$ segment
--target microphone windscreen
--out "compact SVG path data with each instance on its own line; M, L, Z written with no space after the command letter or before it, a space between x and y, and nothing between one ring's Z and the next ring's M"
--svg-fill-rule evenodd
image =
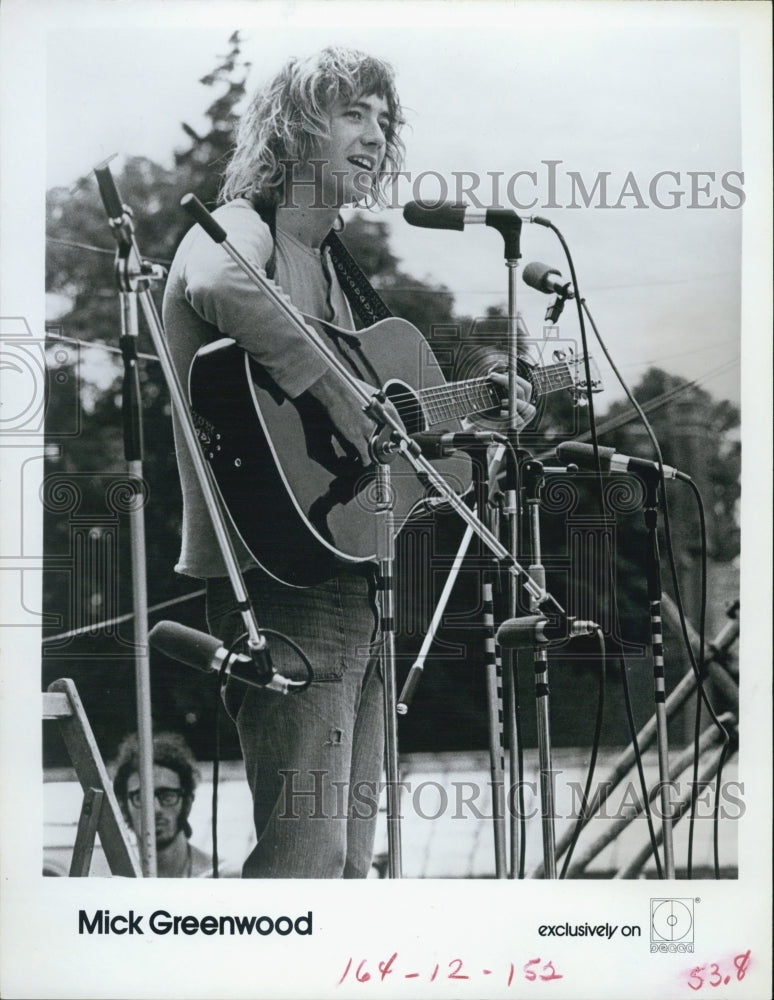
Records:
M107 214L110 219L114 219L121 218L123 214L123 206L111 172L106 162L94 169L103 203Z
M534 644L538 626L546 621L546 617L542 615L534 615L506 620L499 628L496 634L496 642L505 649L525 646Z
M559 271L540 262L533 262L526 265L522 273L523 281L529 286L537 290L550 293L551 289L546 287L544 283L548 276L552 274L559 275Z
M582 442L565 442L556 446L555 451L560 462L564 464L576 464L582 467L593 467L594 459L594 450L593 445ZM615 448L600 446L598 450L601 462L609 464L610 460L615 453Z
M175 622L163 621L156 624L149 634L149 642L153 648L171 658L204 672L212 672L214 656L223 644L219 640L207 634Z
M414 226L428 228L463 230L465 222L465 215L467 207L464 203L454 203L448 202L429 207L415 201L410 201L405 205L403 213L405 221Z

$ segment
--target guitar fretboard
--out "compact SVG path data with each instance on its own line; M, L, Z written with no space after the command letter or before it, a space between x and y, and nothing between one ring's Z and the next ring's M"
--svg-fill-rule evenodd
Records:
M419 391L419 397L431 424L439 423L447 419L462 417L472 413L482 412L500 406L500 395L488 377L480 378L428 388Z
M487 375L475 379L462 381L420 390L418 396L431 424L435 424L447 419L458 418L496 408L501 407L501 394ZM574 381L567 362L561 362L549 366L532 368L529 375L539 395L557 391L573 385Z
M539 393L548 393L567 388L575 384L570 365L566 360L555 364L534 368L530 373L533 382ZM578 362L572 362L577 366Z

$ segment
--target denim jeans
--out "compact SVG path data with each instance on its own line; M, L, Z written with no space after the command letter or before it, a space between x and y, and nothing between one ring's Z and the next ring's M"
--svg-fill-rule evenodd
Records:
M257 844L243 865L243 878L366 878L371 865L383 755L383 683L373 643L377 622L371 573L344 573L320 585L304 589L285 588L255 569L244 576L260 628L279 630L301 646L313 665L315 680L304 693L283 695L230 680L225 695L226 707L237 726L253 802ZM228 645L244 630L242 616L236 611L228 578L207 580L207 615L210 632ZM283 676L295 678L306 676L295 653L282 641L268 635L273 666Z

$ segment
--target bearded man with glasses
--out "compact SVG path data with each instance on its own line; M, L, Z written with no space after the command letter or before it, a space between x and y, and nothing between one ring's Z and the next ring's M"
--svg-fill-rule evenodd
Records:
M176 733L162 732L153 737L154 814L158 877L176 878L205 877L212 874L212 860L207 854L190 843L192 831L188 818L193 804L198 775L194 756L183 738ZM140 801L139 748L136 734L132 734L121 743L115 764L114 790L125 819L135 834L140 835Z

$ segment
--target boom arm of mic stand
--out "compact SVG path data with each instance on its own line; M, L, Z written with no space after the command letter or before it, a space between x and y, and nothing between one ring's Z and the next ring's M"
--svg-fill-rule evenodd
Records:
M431 646L434 641L443 615L473 535L473 528L468 526L464 534L448 576L446 580L431 621L420 650L414 663L410 669L399 698L397 709L398 714L403 715L407 713L422 674L424 669L424 664Z
M417 687L422 676L426 659L435 637L455 582L460 570L474 532L472 527L468 525L464 534L448 576L446 580L427 632L415 661L411 667L401 692L397 707L398 714L403 715L407 714ZM496 471L504 456L504 445L498 445L489 465L489 480L496 479Z
M225 515L220 503L211 470L204 460L186 397L171 359L163 332L163 327L149 288L150 278L161 275L142 261L134 236L131 214L122 204L109 169L105 164L95 170L105 206L119 249L116 270L121 282L121 288L136 293L148 326L192 462L209 512L216 537L247 633L249 653L256 659L268 646L258 626L226 524ZM284 692L302 690L309 685L307 681L300 682L283 680L274 689Z

